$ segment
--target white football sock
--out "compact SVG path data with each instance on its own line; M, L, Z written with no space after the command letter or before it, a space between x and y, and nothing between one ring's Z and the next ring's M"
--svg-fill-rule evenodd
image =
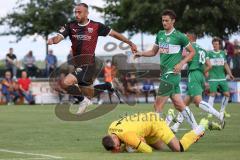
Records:
M179 112L176 119L178 121L172 126L171 127L172 131L174 131L176 133L178 130L184 119L183 115Z
M200 125L198 126L194 129L192 130L194 131L197 136L198 134L198 136L202 134L205 130L204 126Z
M205 111L211 114L212 114L220 120L221 120L221 117L219 112L213 107L208 103L204 101L201 101L199 104L199 108L200 108Z
M222 100L220 112L224 112L227 105L228 105L229 97L223 96L223 99Z
M167 115L165 120L168 126L169 126L173 119L173 116L171 115Z
M212 96L209 96L208 104L210 104L213 108L214 104L214 100L216 98Z
M194 129L199 125L197 124L192 112L190 110L188 106L186 106L184 110L181 112L186 121L190 124L192 129Z

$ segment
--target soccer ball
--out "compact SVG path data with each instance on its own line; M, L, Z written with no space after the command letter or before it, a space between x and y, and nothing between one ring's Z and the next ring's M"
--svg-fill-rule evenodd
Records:
M129 153L133 153L138 151L133 147L129 145L125 145L125 150Z

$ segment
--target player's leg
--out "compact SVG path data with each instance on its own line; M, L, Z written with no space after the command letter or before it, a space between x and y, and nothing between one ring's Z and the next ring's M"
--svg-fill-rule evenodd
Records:
M229 89L228 85L226 81L222 81L221 83L220 81L220 87L222 92L223 90L223 99L222 99L220 112L224 114L225 112L226 107L228 104L228 103L230 96ZM225 116L227 117L230 117L230 115L228 114L225 114L229 116Z
M218 83L219 82L211 81L210 80L209 85L210 89L209 87L210 93L208 103L209 104L213 107L214 107L214 102L217 91ZM213 114L209 114L209 117L213 116L211 115Z
M175 152L182 152L187 151L192 144L199 140L199 139L204 133L204 127L200 125L201 126L199 126L193 130L185 134L181 139L182 140L179 140L175 137L167 144L170 149Z
M182 123L184 119L183 114L182 116L181 112L178 112L178 114L175 119L175 123L171 126L171 130L175 133L177 133L179 128ZM191 97L188 95L186 95L184 99L184 102L188 107L191 101Z
M208 102L211 106L214 106L214 100L217 92L217 88L219 83L214 81L210 81L209 84L209 88L210 86L209 91L210 89L210 94Z
M158 113L160 117L163 117L163 109L164 105L168 99L170 97L166 96L157 96L156 100L154 104L155 112L157 112Z
M162 150L163 144L161 143L168 145L171 150L176 152L185 151L189 148L189 146L198 140L204 133L204 127L202 126L198 126L193 130L185 134L180 141L178 140L171 130L167 125L165 121L161 121L155 124L157 125L152 129L156 131L156 136L150 140L153 140L151 141L147 141L148 145L149 143L152 144L150 145ZM150 142L155 142L153 143Z
M171 98L176 109L180 112L181 112L181 113L186 121L189 123L192 129L196 128L198 125L193 114L189 108L189 107L185 105L180 94L175 94L171 96Z
M155 101L154 107L156 112L159 113L160 117L163 117L163 109L164 105L167 101L170 95L175 92L174 86L177 82L179 85L180 79L181 78L179 75L167 74L166 74L162 76L160 80L160 86L159 84L158 94Z

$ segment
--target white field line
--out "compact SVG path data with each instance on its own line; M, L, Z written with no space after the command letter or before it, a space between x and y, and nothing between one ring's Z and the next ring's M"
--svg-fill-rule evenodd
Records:
M44 154L38 154L25 152L17 151L10 150L4 149L0 149L0 152L4 152L18 154L24 155L39 156L47 158L56 159L62 159L63 157L56 156Z

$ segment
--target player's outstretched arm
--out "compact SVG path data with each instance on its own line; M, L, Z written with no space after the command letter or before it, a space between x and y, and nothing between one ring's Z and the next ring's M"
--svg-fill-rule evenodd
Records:
M121 34L113 30L112 29L109 35L121 41L126 43L131 47L131 51L134 53L138 52L137 51L137 46L132 42L124 36Z
M143 57L150 57L154 56L158 53L159 47L156 45L154 45L152 49L147 51L139 52L135 53L134 58Z
M230 77L231 80L234 80L234 76L233 76L230 68L228 64L225 62L224 65L224 67L227 73Z
M62 36L58 34L58 35L55 36L49 39L48 38L47 44L49 45L56 44L63 40L64 39L63 36Z

